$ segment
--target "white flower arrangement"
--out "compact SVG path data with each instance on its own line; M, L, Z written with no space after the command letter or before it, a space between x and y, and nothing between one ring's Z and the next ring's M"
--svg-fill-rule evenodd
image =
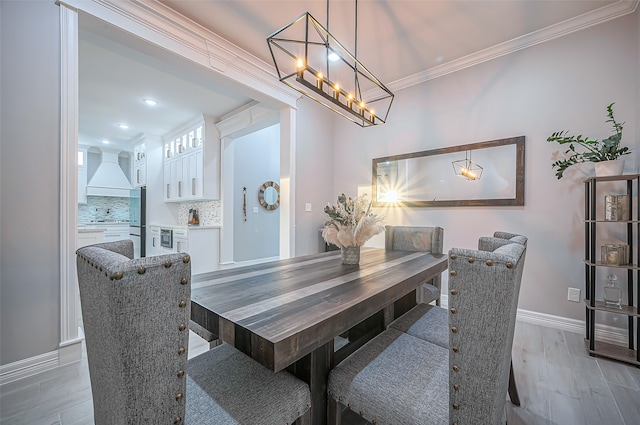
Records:
M375 235L384 231L383 219L375 214L371 212L371 204L366 195L355 198L351 198L342 193L338 198L337 204L333 205L329 204L324 208L324 212L331 218L326 222L322 231L322 235L325 241L335 245L340 248L347 247L361 246L368 240Z

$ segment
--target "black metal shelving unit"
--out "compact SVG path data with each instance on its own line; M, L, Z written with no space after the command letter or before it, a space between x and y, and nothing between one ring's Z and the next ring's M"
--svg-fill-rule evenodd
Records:
M640 198L640 174L603 177L595 177L585 180L585 287L586 297L584 301L585 305L585 345L590 355L606 357L640 366L640 353L637 348L636 342L640 342L640 316L637 311L640 301ZM626 242L629 246L628 255L628 265L615 265L603 264L599 259L599 252L596 239L598 226L617 226L626 225ZM596 276L596 269L606 267L626 270L627 296L626 303L622 309L606 306L602 300L596 300L596 288L598 284ZM623 221L604 220L604 207L598 215L598 205L603 206L605 202L598 203L598 198L604 198L604 193L599 194L597 184L604 182L615 182L626 185L626 192L628 199L629 220ZM595 332L597 311L601 311L626 316L628 321L628 342L627 347L596 340ZM634 206L634 188L636 199Z

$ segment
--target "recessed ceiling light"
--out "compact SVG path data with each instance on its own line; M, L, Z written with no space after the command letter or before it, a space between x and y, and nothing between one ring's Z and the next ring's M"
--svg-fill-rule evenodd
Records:
M328 55L328 59L331 61L335 61L334 62L340 59L339 55L334 52L332 52Z
M101 141L103 142L101 143L105 144L109 144L110 143L109 140L105 140L107 139Z
M125 130L129 128L129 125L125 123L121 123L123 124L119 124L119 128L124 129L125 129Z
M144 99L144 103L149 106L156 106L157 104L157 102L155 100L151 99Z

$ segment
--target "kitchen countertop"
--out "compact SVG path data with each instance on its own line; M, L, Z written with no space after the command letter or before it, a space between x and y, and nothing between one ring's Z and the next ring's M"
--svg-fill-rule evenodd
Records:
M149 224L145 227L149 228L152 227L167 229L176 230L190 230L188 231L194 230L217 229L219 229L223 226L219 225L196 225L198 226L190 225L179 225L157 224Z
M105 228L96 227L86 228L78 227L78 230L77 228L78 233L91 233L104 232L108 230Z
M113 221L111 222L95 222L79 223L78 225L79 229L81 227L109 226L113 226L117 225L122 226L129 226L131 222L125 221L127 222L119 221Z

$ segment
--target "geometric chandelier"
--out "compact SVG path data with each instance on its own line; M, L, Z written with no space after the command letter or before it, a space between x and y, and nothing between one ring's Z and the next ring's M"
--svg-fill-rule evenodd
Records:
M452 161L454 172L457 175L468 180L479 180L481 177L483 171L483 167L476 163L471 160L471 153L469 150L465 152L465 159L462 160Z
M393 93L357 60L357 0L356 0L355 45L355 54L350 53L328 30L328 0L327 4L327 28L321 25L308 11L266 38L280 81L353 122L363 127L385 124L394 97Z

